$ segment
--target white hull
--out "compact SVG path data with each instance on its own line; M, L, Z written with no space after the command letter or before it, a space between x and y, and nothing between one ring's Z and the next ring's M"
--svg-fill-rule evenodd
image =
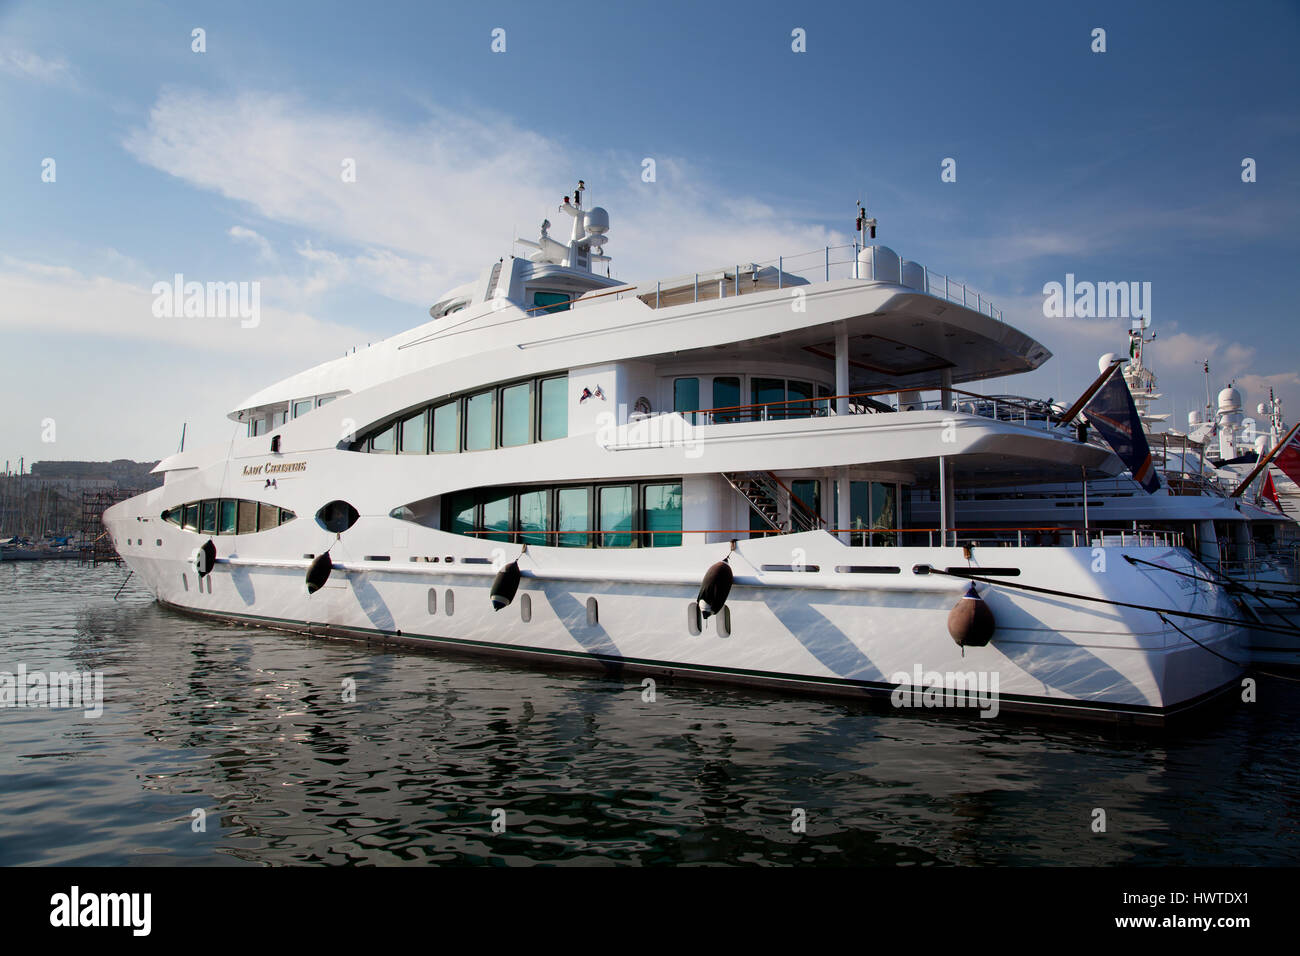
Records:
M913 572L915 566L1023 569L1013 582L1209 615L1230 615L1234 611L1221 589L1184 589L1178 577L1136 569L1120 557L1125 551L1175 567L1195 566L1182 550L1106 548L1106 572L1094 572L1095 550L1084 548L977 548L970 563L960 548L852 548L821 532L742 541L730 561L737 578L729 600L730 636L722 636L715 616L694 636L687 618L706 568L729 552L726 543L613 552L531 547L519 560L524 576L514 604L495 613L489 600L493 565L471 562L518 556L520 545L477 541L429 529L414 529L402 554L391 547L392 531L373 519L348 532L333 554L337 566L321 591L307 595L303 551L323 536L305 520L238 540L217 535L218 563L200 588L190 558L197 536L154 521L165 543L121 547L125 560L165 604L200 614L314 633L546 659L651 675L696 677L852 696L891 691L898 673L996 673L1000 711L1049 711L1077 717L1158 723L1216 695L1238 678L1240 661L1242 629L1193 619L1174 619L1203 649L1147 611L981 585L998 626L990 645L961 651L947 631L947 615L967 585L959 578ZM348 559L367 552L365 538L390 543L388 563ZM761 571L761 564L790 563L793 548L818 571ZM126 529L137 523L121 504L105 516L111 529ZM898 566L899 574L838 572L845 566ZM439 556L439 562L412 561L407 553ZM589 622L587 599L596 600L597 621ZM526 594L532 620L520 612Z

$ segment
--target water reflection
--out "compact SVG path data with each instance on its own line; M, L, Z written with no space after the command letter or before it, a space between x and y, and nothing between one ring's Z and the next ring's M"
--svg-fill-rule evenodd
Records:
M640 682L536 671L201 622L161 609L131 586L114 602L122 572L25 563L0 568L1 667L101 669L105 675L105 715L96 721L65 711L0 710L0 863L169 864L642 863L1046 864L1295 863L1300 845L1300 747L1293 729L1300 712L1300 685L1262 678L1259 704L1237 708L1195 732L1165 739L1008 721L885 713L848 702L786 699L747 691L659 683L656 702L643 702ZM1094 807L1106 810L1107 833L1090 831ZM806 810L806 833L790 830L795 809ZM192 810L206 810L206 832L194 832ZM506 832L492 832L497 808L506 811ZM355 682L356 702L342 701L347 679Z

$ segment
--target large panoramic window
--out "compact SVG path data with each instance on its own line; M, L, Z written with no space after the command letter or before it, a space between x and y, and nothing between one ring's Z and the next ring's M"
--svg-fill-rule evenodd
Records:
M678 378L674 380L673 393L673 411L681 413L685 413L700 409L700 396L699 379L694 377L688 378ZM692 420L692 424L696 423Z
M681 479L608 485L567 485L518 489L501 486L456 492L443 497L442 529L489 540L564 547L660 547L681 545L684 539Z
M821 513L821 505L820 492L821 482L816 479L796 479L791 484L791 490L794 498L804 506L803 513L806 517L810 515L820 517ZM792 501L791 508L799 509L799 505Z
M545 441L567 437L568 411L567 393L568 389L568 377L543 379L540 384L540 440Z
M781 404L766 405L763 403L783 403L785 398L785 383L783 379L776 379L753 377L751 381L751 405L764 405L759 411L758 417L762 420L786 417L785 406Z
M571 294L563 292L538 291L533 294L534 307L542 307L533 312L534 316L568 310L571 303Z
M353 451L408 454L451 453L521 446L532 442L566 437L568 430L568 375L552 375L451 397L406 416L402 421L388 420L366 431L350 446Z

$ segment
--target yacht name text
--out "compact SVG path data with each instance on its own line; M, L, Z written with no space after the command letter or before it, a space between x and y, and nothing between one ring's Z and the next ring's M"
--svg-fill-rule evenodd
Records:
M307 468L307 462L276 463L269 462L255 466L249 465L243 466L242 477L259 477L265 475L304 472Z

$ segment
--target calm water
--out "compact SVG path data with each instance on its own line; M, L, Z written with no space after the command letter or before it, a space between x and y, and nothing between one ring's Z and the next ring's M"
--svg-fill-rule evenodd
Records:
M660 685L657 702L642 702L639 684L401 652L204 622L163 610L132 584L113 600L126 571L55 563L0 564L0 671L94 669L104 672L105 713L89 720L78 710L0 709L0 864L195 865L478 863L999 864L1295 864L1300 852L1300 684L1261 678L1259 704L1240 706L1196 732L1164 739L995 720L892 715L838 702L776 699L738 690ZM1107 833L1089 832L1094 806L1107 811ZM807 810L807 833L791 833L792 809ZM340 702L344 678L356 681L357 703ZM193 832L191 810L207 811L207 832ZM492 813L506 810L506 832L492 832Z

